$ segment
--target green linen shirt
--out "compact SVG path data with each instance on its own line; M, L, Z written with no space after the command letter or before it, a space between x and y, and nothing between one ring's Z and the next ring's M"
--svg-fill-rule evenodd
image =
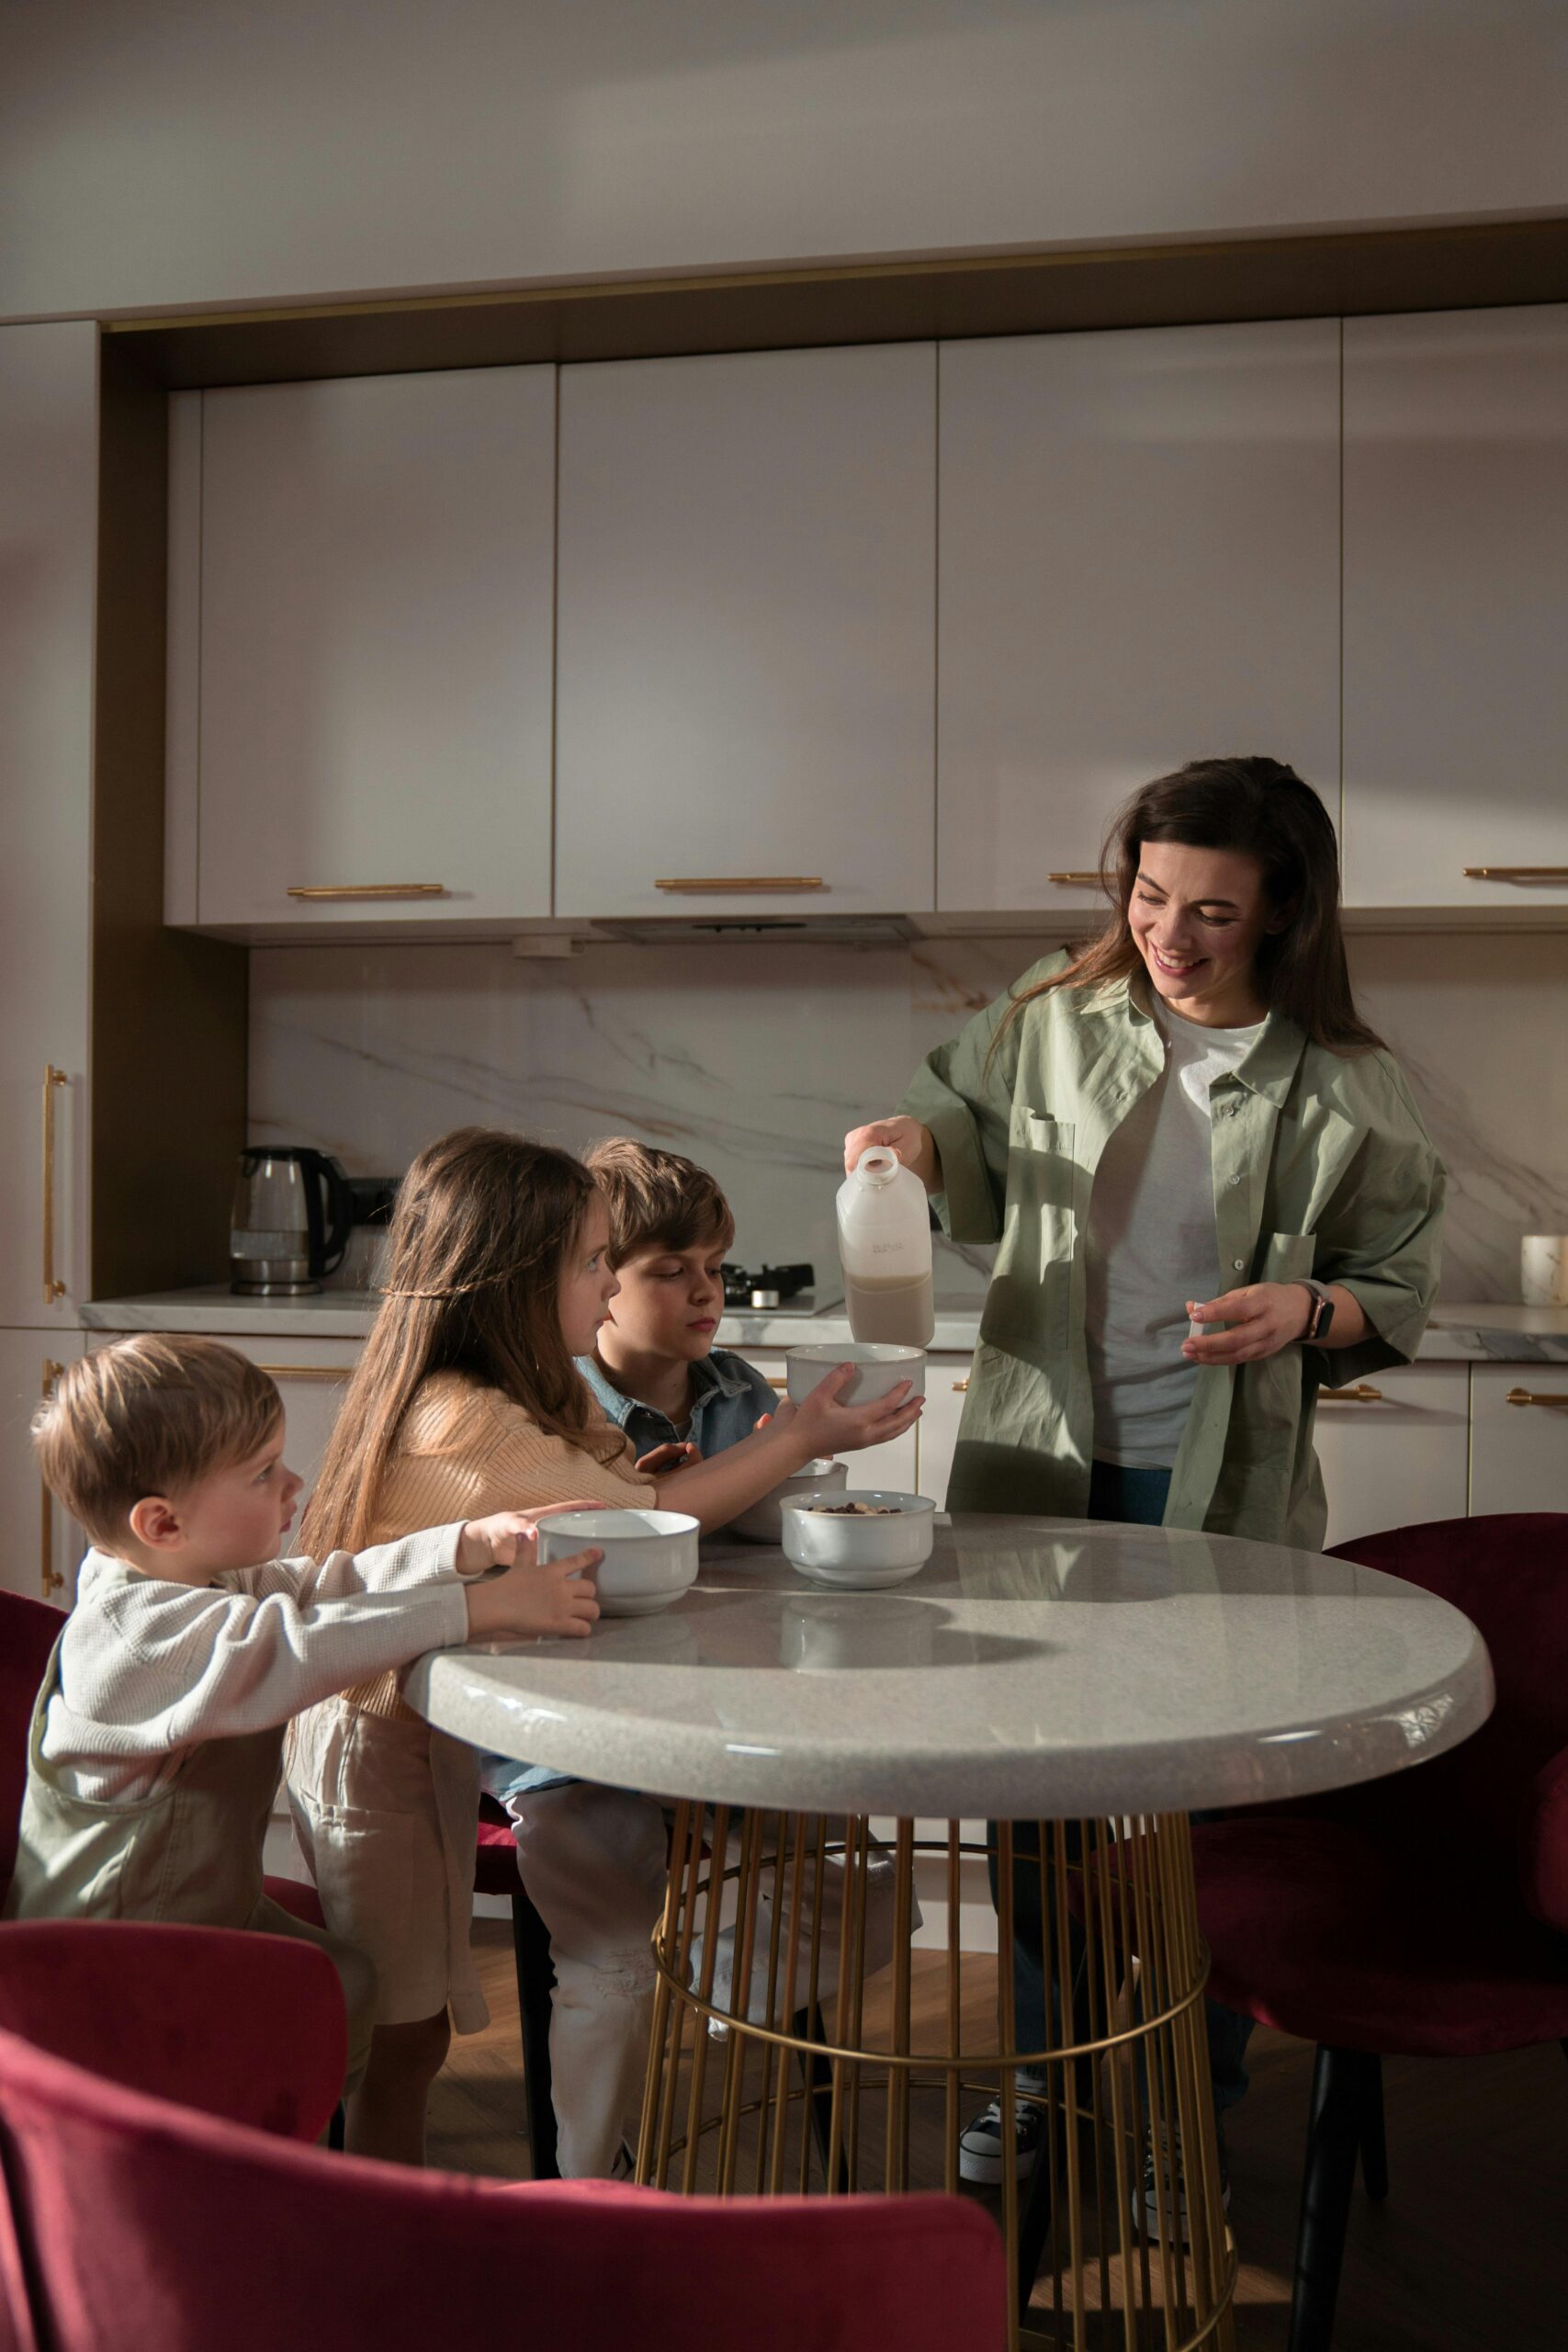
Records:
M1275 1013L1235 1071L1217 1079L1211 1091L1213 1192L1222 1287L1314 1277L1343 1285L1359 1303L1370 1328L1358 1343L1331 1352L1294 1344L1260 1362L1201 1367L1171 1480L1164 1523L1318 1548L1326 1508L1311 1438L1318 1384L1346 1385L1415 1356L1436 1293L1445 1173L1399 1069L1386 1050L1337 1054ZM944 1188L934 1206L954 1241L1000 1245L984 1310L948 1495L952 1510L1083 1517L1089 1507L1094 1412L1085 1331L1085 1246L1091 1186L1107 1141L1164 1069L1165 1048L1142 977L1095 989L1058 989L1028 1003L987 1064L991 1046L1016 995L1066 965L1065 953L1044 959L925 1062L898 1108L930 1128L941 1158Z

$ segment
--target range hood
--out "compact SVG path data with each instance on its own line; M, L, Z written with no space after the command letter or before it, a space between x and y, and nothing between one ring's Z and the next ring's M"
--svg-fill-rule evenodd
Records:
M852 946L876 946L901 944L921 936L917 925L908 916L897 913L833 914L714 914L627 919L594 919L592 928L595 937L626 944L669 945L747 943L832 944Z

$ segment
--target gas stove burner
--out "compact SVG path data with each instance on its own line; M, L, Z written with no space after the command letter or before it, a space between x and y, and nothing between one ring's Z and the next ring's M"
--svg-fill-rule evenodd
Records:
M761 1267L754 1270L727 1263L723 1267L724 1297L727 1306L761 1308L776 1307L814 1287L816 1271L810 1263Z

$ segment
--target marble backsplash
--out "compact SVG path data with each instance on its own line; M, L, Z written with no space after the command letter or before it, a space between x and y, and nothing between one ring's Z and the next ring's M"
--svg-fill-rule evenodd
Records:
M252 951L250 1139L310 1144L336 1154L352 1174L398 1173L428 1139L468 1122L510 1125L574 1150L608 1133L629 1132L698 1159L719 1178L738 1216L737 1254L748 1261L812 1259L823 1277L836 1275L833 1205L845 1126L891 1107L918 1061L1043 952L1036 941L994 938L863 949L812 945L589 946L567 962L517 959L507 944L293 945ZM1517 1300L1519 1236L1568 1229L1568 933L1387 935L1350 941L1352 972L1363 1011L1399 1057L1451 1175L1443 1295L1450 1301ZM987 1252L942 1248L937 1288L953 1299L980 1296Z

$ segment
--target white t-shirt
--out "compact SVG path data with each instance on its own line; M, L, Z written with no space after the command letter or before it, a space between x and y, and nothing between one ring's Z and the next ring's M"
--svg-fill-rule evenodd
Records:
M1221 1289L1212 1175L1210 1089L1213 1080L1240 1065L1264 1024L1233 1029L1204 1027L1159 1006L1154 1015L1167 1045L1166 1069L1106 1144L1092 1186L1086 1248L1088 1355L1094 1405L1094 1453L1096 1459L1132 1467L1169 1467L1177 1455L1196 1382L1197 1367L1179 1353L1190 1327L1186 1301L1213 1298Z

